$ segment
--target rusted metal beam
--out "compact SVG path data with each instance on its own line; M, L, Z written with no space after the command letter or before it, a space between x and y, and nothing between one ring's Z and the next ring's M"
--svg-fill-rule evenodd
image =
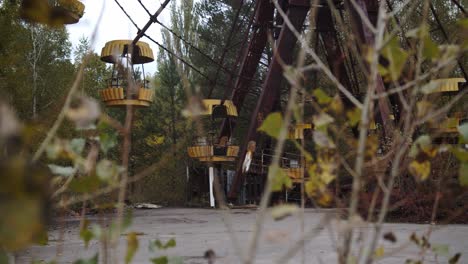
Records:
M306 8L310 7L310 2L312 1L308 0L289 0L289 4L295 6L297 6L308 7Z
M352 83L346 70L345 62L346 56L340 48L339 42L333 20L332 15L330 8L319 8L316 22L317 30L322 38L326 52L326 58L330 68L333 74L337 77L341 84L349 90L352 90ZM342 96L345 106L349 107L353 107L354 105L346 96Z
M374 35L369 28L365 25L356 9L350 1L351 0L345 0L345 5L349 13L354 33L359 41L362 42L357 46L360 47L363 45L370 46L374 45ZM383 125L384 129L384 136L387 137L393 133L393 122L390 117L391 112L390 107L390 103L387 97L382 97L378 99L378 107ZM356 0L357 4L368 17L372 24L376 24L379 6L379 0ZM377 94L385 93L386 89L381 75L377 73L376 90Z
M132 43L132 45L135 45L145 34L145 33L150 26L157 21L157 18L164 9L169 4L170 0L165 0L154 14L147 23L137 34Z
M255 31L252 37L247 50L243 55L243 59L239 71L239 77L236 81L234 88L231 95L231 99L239 111L242 107L246 95L250 87L251 81L255 74L267 42L267 35L273 19L273 6L269 0L261 0L259 7L257 9L257 13L254 20L255 21L254 28Z
M238 191L246 176L242 172L242 165L245 158L247 143L248 142L256 139L257 133L257 129L261 123L264 117L270 113L274 105L275 100L280 94L281 83L283 80L283 69L279 62L279 57L286 64L292 64L293 54L292 49L295 45L297 40L291 31L288 26L283 26L276 44L276 52L274 55L264 82L262 92L257 102L256 108L252 115L248 132L245 143L242 146L238 161L236 174L233 181L231 190L228 194L228 199L237 199ZM308 7L292 5L288 9L287 14L289 19L296 29L300 30L301 29L309 9Z
M274 5L268 0L259 0L258 5L255 9L255 13L253 29L253 33L247 49L240 51L242 59L239 70L238 75L231 93L230 98L233 102L239 112L241 111L245 98L251 88L251 84L261 59L263 51L267 43L268 30L271 28L273 17ZM230 135L235 126L235 120L230 120L233 122L223 122L220 137L225 136L231 137Z

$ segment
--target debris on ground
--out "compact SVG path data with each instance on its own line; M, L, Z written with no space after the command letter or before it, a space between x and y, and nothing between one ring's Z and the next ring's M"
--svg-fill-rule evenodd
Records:
M136 203L138 204L134 204L133 207L137 209L155 209L162 208L162 206L154 204L148 203Z

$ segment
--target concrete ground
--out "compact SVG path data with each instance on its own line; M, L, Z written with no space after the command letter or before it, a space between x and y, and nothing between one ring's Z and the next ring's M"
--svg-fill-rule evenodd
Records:
M213 250L216 255L215 263L239 263L240 259L234 250L232 241L223 222L221 211L212 209L178 209L163 208L151 210L135 210L133 223L127 232L135 231L139 233L139 249L132 263L151 263L150 259L159 256L178 256L185 263L209 263L203 256L207 250ZM79 220L70 218L64 221L65 229L62 246L58 248L59 232L57 227L51 228L49 235L49 246L34 246L16 255L17 263L29 263L33 260L41 260L48 261L55 258L59 248L58 263L72 263L79 258L90 257L100 250L100 245L94 240L90 243L89 248L85 250L83 241L79 237ZM279 260L300 236L300 219L297 214L275 222L269 214L259 241L259 246L254 263L302 263L302 255L301 250L286 262ZM396 235L397 242L393 243L386 241L382 243L385 255L376 263L404 263L409 258L417 259L420 251L413 243L409 242L410 234L415 233L419 236L427 232L429 225L404 224L387 224L383 233L391 231ZM334 241L337 232L340 228L336 221L327 221L327 227L318 229L318 233L306 240L305 251L305 263L337 263ZM468 263L468 225L448 225L446 226L434 226L430 239L432 245L449 245L450 256L460 251L463 255L458 263ZM239 209L232 211L231 218L236 235L243 250L248 249L256 214L256 210ZM319 223L324 216L333 212L324 210L305 209L305 231L310 230ZM175 248L153 252L148 249L149 241L157 240L166 241L174 237L177 244ZM120 242L117 254L121 255L120 260L124 259L126 248L126 236L121 236ZM439 257L437 262L433 255L429 254L424 263L447 263L447 257ZM358 229L364 231L372 230L371 226L363 226ZM97 217L90 217L91 221L98 221Z

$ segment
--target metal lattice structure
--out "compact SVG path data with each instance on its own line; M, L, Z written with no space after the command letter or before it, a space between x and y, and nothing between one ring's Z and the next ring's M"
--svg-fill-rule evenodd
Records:
M215 105L233 105L237 112L241 112L248 94L252 89L252 82L260 64L265 63L262 56L267 48L270 34L274 39L273 55L261 85L261 92L256 101L256 106L250 116L250 123L242 145L236 151L237 161L235 177L226 195L230 200L235 201L239 196L239 190L246 180L246 174L243 170L249 142L255 142L258 138L257 131L262 119L272 112L280 101L283 78L283 64L292 65L294 57L294 48L297 44L295 33L285 24L274 3L270 0L258 0L250 2L254 5L252 16L236 28L246 28L243 44L239 51L232 71L227 70L224 61L226 51L238 22L239 12L245 2L241 0L235 15L234 23L227 37L223 53L218 62L208 57L211 62L218 66L217 73L222 70L230 76L223 98L217 100ZM380 1L384 1L388 10L393 11L393 1L385 0L355 0L353 4L350 0L316 1L319 5L311 7L311 0L278 0L278 5L286 16L296 32L302 32L311 10L316 10L315 21L308 21L315 25L314 31L316 48L321 44L325 59L332 73L343 87L356 98L360 98L359 83L356 71L356 61L353 57L353 52L346 52L339 32L334 10L338 10L340 17L346 17L357 44L353 47L356 52L364 52L362 47L371 46L374 42L374 35L366 23L376 24ZM391 134L400 116L393 109L400 107L394 97L379 96L376 105L378 112L370 129L375 129L379 124L383 136ZM212 86L209 92L210 96L216 81L199 70L144 33L153 22L166 27L155 18L170 1L166 0L153 16L145 7L150 19L143 29L138 28L138 34L132 43L135 44L141 37L145 36L183 63L208 80ZM440 80L440 86L432 92L446 93L455 92L465 86L465 81L468 77L462 63L458 61L459 70L463 78L447 80ZM449 39L434 6L430 2L430 12L447 42ZM235 124L224 122L218 139L225 137L230 138ZM384 94L388 88L382 76L378 75L376 79L376 95ZM303 165L285 168L292 178L297 180L300 173L304 174ZM263 149L261 159L252 169L265 173L265 164L269 163L264 158ZM189 149L189 156L196 158L206 152L214 152L210 149ZM302 131L289 133L291 137L303 139L303 129L312 129L312 125L303 124ZM457 0L450 0L466 17L467 12ZM341 96L345 107L350 108L354 104L345 96ZM455 123L459 123L462 117L448 120L448 125L452 130ZM193 45L169 30L189 46ZM360 67L365 70L370 67L364 63ZM395 23L399 24L400 20L397 16ZM206 57L199 49L194 49ZM433 128L441 130L441 126ZM404 40L409 46L409 40Z

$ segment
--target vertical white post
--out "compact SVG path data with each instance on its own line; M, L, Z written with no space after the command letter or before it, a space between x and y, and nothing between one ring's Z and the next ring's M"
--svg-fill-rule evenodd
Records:
M213 167L209 167L209 181L210 199L210 205L211 207L215 207L215 201L213 185L214 181L214 169Z

